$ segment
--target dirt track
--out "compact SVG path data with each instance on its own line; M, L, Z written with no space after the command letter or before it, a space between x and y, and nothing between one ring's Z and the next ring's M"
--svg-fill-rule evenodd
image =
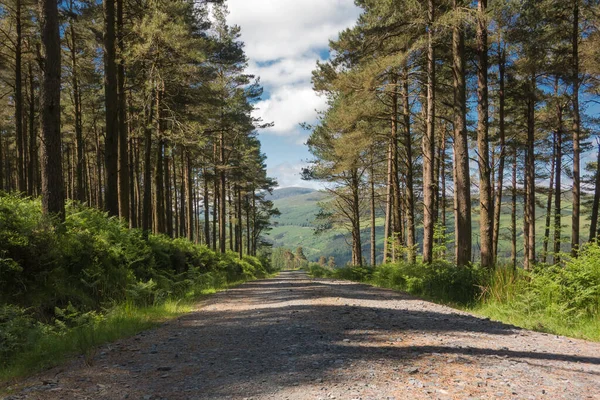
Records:
M161 327L100 349L91 367L86 367L81 359L25 381L25 389L8 398L13 399L367 399L463 399L467 398L556 399L600 399L600 344L522 330L390 291L347 282L309 279L302 272L284 272L278 278L253 282L214 296L196 311Z

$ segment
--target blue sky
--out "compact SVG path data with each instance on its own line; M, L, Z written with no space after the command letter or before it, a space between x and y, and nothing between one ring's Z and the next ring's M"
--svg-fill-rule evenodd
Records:
M360 12L352 0L228 0L229 22L240 26L247 56L250 60L248 72L260 76L265 92L262 100L257 103L255 115L261 117L266 122L275 122L275 127L260 131L262 147L268 158L267 162L269 175L277 179L281 187L298 186L320 187L315 183L301 181L299 174L300 170L310 156L304 144L309 134L298 125L303 122L313 123L316 119L317 111L325 108L325 99L318 96L312 91L310 79L317 60L325 60L328 56L328 41L336 37L340 31L354 24Z

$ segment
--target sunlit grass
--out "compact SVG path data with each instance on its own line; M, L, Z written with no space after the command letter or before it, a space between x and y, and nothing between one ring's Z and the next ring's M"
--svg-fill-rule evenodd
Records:
M10 383L16 379L28 376L36 372L62 364L68 359L75 356L82 355L86 364L92 364L98 347L152 328L190 312L196 308L199 300L223 290L240 285L245 281L239 281L227 284L223 284L217 287L201 287L188 291L182 300L169 299L160 304L140 308L130 301L112 308L101 317L90 323L70 329L63 333L47 332L37 329L31 331L30 346L15 357L7 368L0 369L0 384Z

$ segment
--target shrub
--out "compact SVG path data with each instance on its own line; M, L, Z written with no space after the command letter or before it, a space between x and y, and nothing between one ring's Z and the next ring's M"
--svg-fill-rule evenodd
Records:
M217 254L205 246L197 245L185 239L172 239L163 235L150 235L146 241L140 230L130 229L118 219L109 217L104 212L75 203L67 203L65 223L57 225L42 216L40 200L0 193L0 360L5 363L25 348L31 348L41 336L48 333L59 334L85 325L94 326L102 319L105 312L125 304L134 307L156 306L167 303L170 299L193 298L209 290L213 290L234 282L262 277L268 274L268 264L263 264L259 258L248 256L239 259L237 253Z

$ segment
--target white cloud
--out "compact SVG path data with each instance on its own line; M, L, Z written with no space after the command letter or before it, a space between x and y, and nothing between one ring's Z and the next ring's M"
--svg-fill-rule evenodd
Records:
M302 180L300 175L302 168L307 164L297 163L294 164L290 163L282 163L268 169L268 175L277 177L279 188L288 187L306 187L316 189L322 189L324 184L314 181L306 181Z
M261 77L261 84L268 90L282 85L305 84L311 80L312 71L316 66L316 61L321 58L315 53L291 57L277 60L265 65L260 64L254 60L250 60L248 72Z
M230 11L229 22L241 26L243 38L246 45L246 52L249 57L257 61L267 61L296 56L316 49L327 48L328 40L337 36L340 31L350 26L356 21L359 11L352 0L228 0L228 6Z
M283 135L298 135L299 123L306 122L313 122L316 117L316 110L324 110L326 106L326 99L316 94L308 84L304 85L284 86L273 89L270 99L261 101L256 104L256 108L255 115L262 118L266 122L274 122L275 126L264 132L268 134Z

